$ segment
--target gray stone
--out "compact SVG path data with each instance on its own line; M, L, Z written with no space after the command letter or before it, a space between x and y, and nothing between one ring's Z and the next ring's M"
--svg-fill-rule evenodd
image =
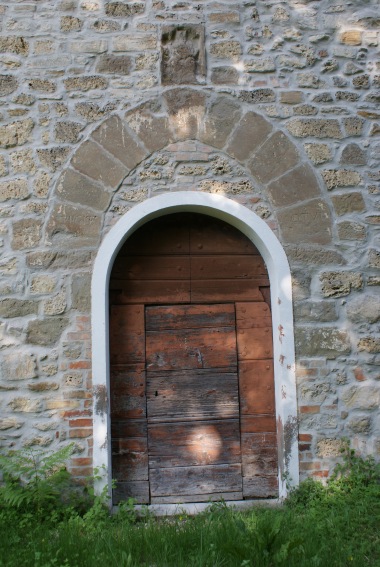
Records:
M18 85L18 82L16 78L12 75L6 75L0 74L0 96L5 96L13 92L17 89Z
M380 402L380 390L379 386L374 386L367 384L369 385L352 386L344 390L341 396L342 400L348 408L352 408L356 410L365 410L378 409Z
M211 77L211 83L218 85L237 85L239 78L239 74L237 70L233 67L227 66L219 66L221 67L216 67L212 70Z
M350 118L345 118L344 117L343 122L347 136L358 136L362 135L364 125L364 121L365 122L363 118L355 117L348 117Z
M254 89L248 91L244 90L239 93L239 99L244 102L253 103L251 104L264 103L275 102L276 98L275 92L269 88L260 88Z
M7 417L3 418L0 418L0 430L2 431L10 429L17 429L21 428L24 424L26 422L19 421L17 418L13 417Z
M136 2L125 4L127 3L121 2L110 2L105 4L105 12L107 16L118 17L127 17L144 12L145 4Z
M380 320L380 297L377 295L366 293L350 301L347 306L347 315L350 320L357 323L366 322L373 324Z
M196 84L204 81L206 70L206 61L205 48L204 27L200 25L189 25L184 24L180 25L164 26L162 30L161 45L161 84L166 85Z
M120 184L129 171L122 163L114 160L104 152L103 148L96 143L91 141L87 141L82 144L73 157L71 164L76 170L101 183L111 188L116 189Z
M37 375L37 368L35 356L32 354L17 352L18 353L4 355L1 364L2 375L6 380L11 381L23 380L35 378Z
M296 118L291 120L287 123L287 127L290 133L296 137L305 137L312 136L318 138L332 138L341 139L343 136L340 127L339 121L335 119L303 118L305 119Z
M40 92L47 93L51 93L55 92L57 88L56 83L51 80L38 78L34 78L29 80L29 87L33 90Z
M104 73L122 75L127 75L131 72L132 60L130 56L105 54L105 55L100 56L96 66L96 73Z
M328 189L330 190L336 187L342 187L355 186L359 184L361 180L360 176L357 172L349 170L322 170L322 176Z
M63 331L68 326L69 320L67 317L53 317L40 320L37 319L29 322L27 328L27 343L44 346L51 346L55 344L60 337Z
M318 165L326 162L332 159L333 155L330 147L326 144L310 143L306 143L304 147L309 157L314 164Z
M345 272L325 272L320 275L321 287L322 294L326 297L341 297L349 295L352 289L358 290L363 287L363 279L360 273L344 271Z
M329 322L338 320L337 306L335 302L331 302L323 301L318 302L314 301L312 302L306 301L308 302L296 303L295 305L294 314L296 320L301 319L299 320L314 322Z
M17 221L15 221L12 226L13 235L12 242L12 249L18 250L35 247L40 243L41 235L42 221L38 220L34 218L27 218Z
M331 438L325 438L327 439L322 439L317 442L317 453L319 457L323 458L327 458L336 457L341 455L341 450L343 447L343 442L341 439Z
M333 195L332 200L336 214L339 216L355 212L362 212L366 210L365 203L363 197L361 193L352 192L339 195Z
M72 306L73 308L83 312L89 312L91 309L91 274L87 273L81 273L73 275L72 280Z
M76 143L79 139L79 134L83 127L81 124L75 122L67 121L61 121L56 124L54 132L55 137L55 141L59 142L72 143Z
M367 337L361 338L358 343L358 350L374 354L380 353L380 338L376 337L369 336Z
M55 290L56 283L56 279L54 276L46 275L41 275L39 276L34 276L31 282L30 287L30 292L33 294L46 294L50 293Z
M38 149L37 154L41 164L48 168L50 171L54 172L61 167L66 160L69 154L70 150L68 147L55 147L47 149Z
M367 417L357 417L355 418L350 420L348 424L348 428L355 433L361 434L366 433L368 433L371 429L371 418Z
M174 141L174 137L169 126L169 120L167 116L157 116L151 112L149 108L144 105L135 110L128 112L125 117L130 128L136 133L147 149L151 152L159 150L166 146L170 143Z
M296 244L300 243L325 245L330 243L332 238L332 228L331 216L329 208L325 202L319 199L316 199L300 205L286 208L278 211L277 216L284 244Z
M91 181L90 179L71 169L67 169L60 178L57 185L57 193L63 201L68 201L102 211L106 210L111 200L111 194L102 187Z
M66 294L64 290L44 302L44 315L56 315L61 314L65 312L67 305Z
M87 76L71 77L64 80L64 84L67 91L83 91L96 90L98 89L103 90L107 87L108 83L107 79L101 76L94 75L92 76Z
M366 240L366 230L365 226L359 223L349 221L345 221L337 224L338 229L338 235L341 240Z
M7 53L5 52L13 53L19 55L28 55L29 51L29 44L23 37L11 36L13 35L7 36L3 35L0 39L0 53Z
M369 259L368 263L369 267L376 268L380 268L380 252L377 250L371 249L370 251L369 249L368 261Z
M32 314L38 314L38 303L34 301L12 298L7 298L0 301L0 317L6 318L23 317Z
M315 175L312 169L307 165L302 165L290 171L275 181L269 184L267 188L268 195L273 204L279 207L283 207L295 204L301 201L305 201L319 196L321 192ZM277 159L273 164L273 169L275 173L281 171L281 167ZM252 166L256 160L252 159ZM287 166L285 161L283 167ZM284 155L286 160L287 154ZM291 153L294 157L296 159L295 155ZM267 167L271 165L269 163Z
M280 176L297 165L299 161L299 155L296 148L286 135L281 132L274 132L264 143L249 161L248 166L254 177L264 184Z
M71 16L62 16L60 22L60 27L61 31L65 32L68 31L80 31L82 28L82 22L79 18Z
M296 352L298 356L315 357L321 357L334 358L351 352L351 348L348 333L339 329L335 328L298 327L295 332Z
M0 126L0 148L7 148L22 145L31 140L31 136L34 126L34 121L30 118L26 118L28 119L13 122L7 125Z
M242 52L242 48L240 42L231 40L226 41L219 41L221 42L211 44L210 48L210 52L215 58L226 59L231 59L235 60L241 57Z

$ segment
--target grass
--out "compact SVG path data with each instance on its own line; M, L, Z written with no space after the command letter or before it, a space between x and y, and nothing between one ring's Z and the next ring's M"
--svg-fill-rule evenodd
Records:
M10 505L7 499L7 480L0 494L0 567L7 567L170 567L315 567L380 567L380 481L379 466L370 459L362 460L348 449L344 461L327 487L311 480L303 482L280 509L257 508L244 512L231 509L222 502L211 504L206 512L190 518L184 514L164 519L155 518L148 513L138 519L131 502L125 504L118 515L110 517L101 500L97 499L84 511L77 503L75 508L58 502L45 501L42 508L40 496L37 505L33 500L23 499L20 506ZM10 492L14 501L15 485ZM50 476L42 480L49 483Z

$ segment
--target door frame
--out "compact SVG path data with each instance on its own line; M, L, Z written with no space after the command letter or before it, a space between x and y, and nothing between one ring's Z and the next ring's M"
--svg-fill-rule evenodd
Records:
M93 466L99 478L99 470L104 472L95 484L97 493L107 490L111 496L112 473L111 468L111 441L109 395L109 330L108 291L110 275L114 261L123 243L142 225L155 218L177 212L196 212L223 220L245 234L258 249L267 266L270 282L272 313L276 417L277 425L279 498L285 498L290 487L298 485L299 479L298 448L298 430L292 296L290 268L283 247L273 232L263 220L247 208L221 195L188 191L169 193L153 197L134 207L122 216L105 237L100 247L94 263L91 292L92 300L92 368L93 390Z

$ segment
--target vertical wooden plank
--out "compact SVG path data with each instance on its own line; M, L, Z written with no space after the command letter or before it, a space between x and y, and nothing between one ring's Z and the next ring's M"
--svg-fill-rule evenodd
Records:
M145 343L144 320L144 309L143 305L112 305L110 311L110 356L111 364L133 364L145 362Z
M240 402L240 410L242 415L255 414L274 414L275 410L274 383L274 372L272 360L267 360L243 361L239 361L239 380Z

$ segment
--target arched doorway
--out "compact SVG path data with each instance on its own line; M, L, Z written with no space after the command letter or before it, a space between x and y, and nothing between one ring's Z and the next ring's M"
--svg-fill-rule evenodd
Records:
M273 347L269 279L266 267L258 250L246 236L224 221L196 213L175 213L152 220L139 229L126 241L115 259L110 280L110 372L112 475L116 482L113 497L114 504L132 497L137 503L153 504L278 497L278 474L273 362Z
M94 437L93 460L95 472L103 468L107 473L95 483L98 494L107 487L111 490L112 480L110 407L109 318L108 296L109 280L114 261L124 242L140 227L152 219L176 212L197 212L225 221L245 235L257 247L267 267L270 281L273 337L273 358L275 389L275 405L277 430L279 498L286 496L288 486L297 485L299 477L298 466L297 411L295 377L293 319L291 293L291 280L289 266L283 248L266 223L246 208L231 200L219 195L187 191L160 195L131 208L109 232L100 246L94 266L92 281L92 355L93 361Z

